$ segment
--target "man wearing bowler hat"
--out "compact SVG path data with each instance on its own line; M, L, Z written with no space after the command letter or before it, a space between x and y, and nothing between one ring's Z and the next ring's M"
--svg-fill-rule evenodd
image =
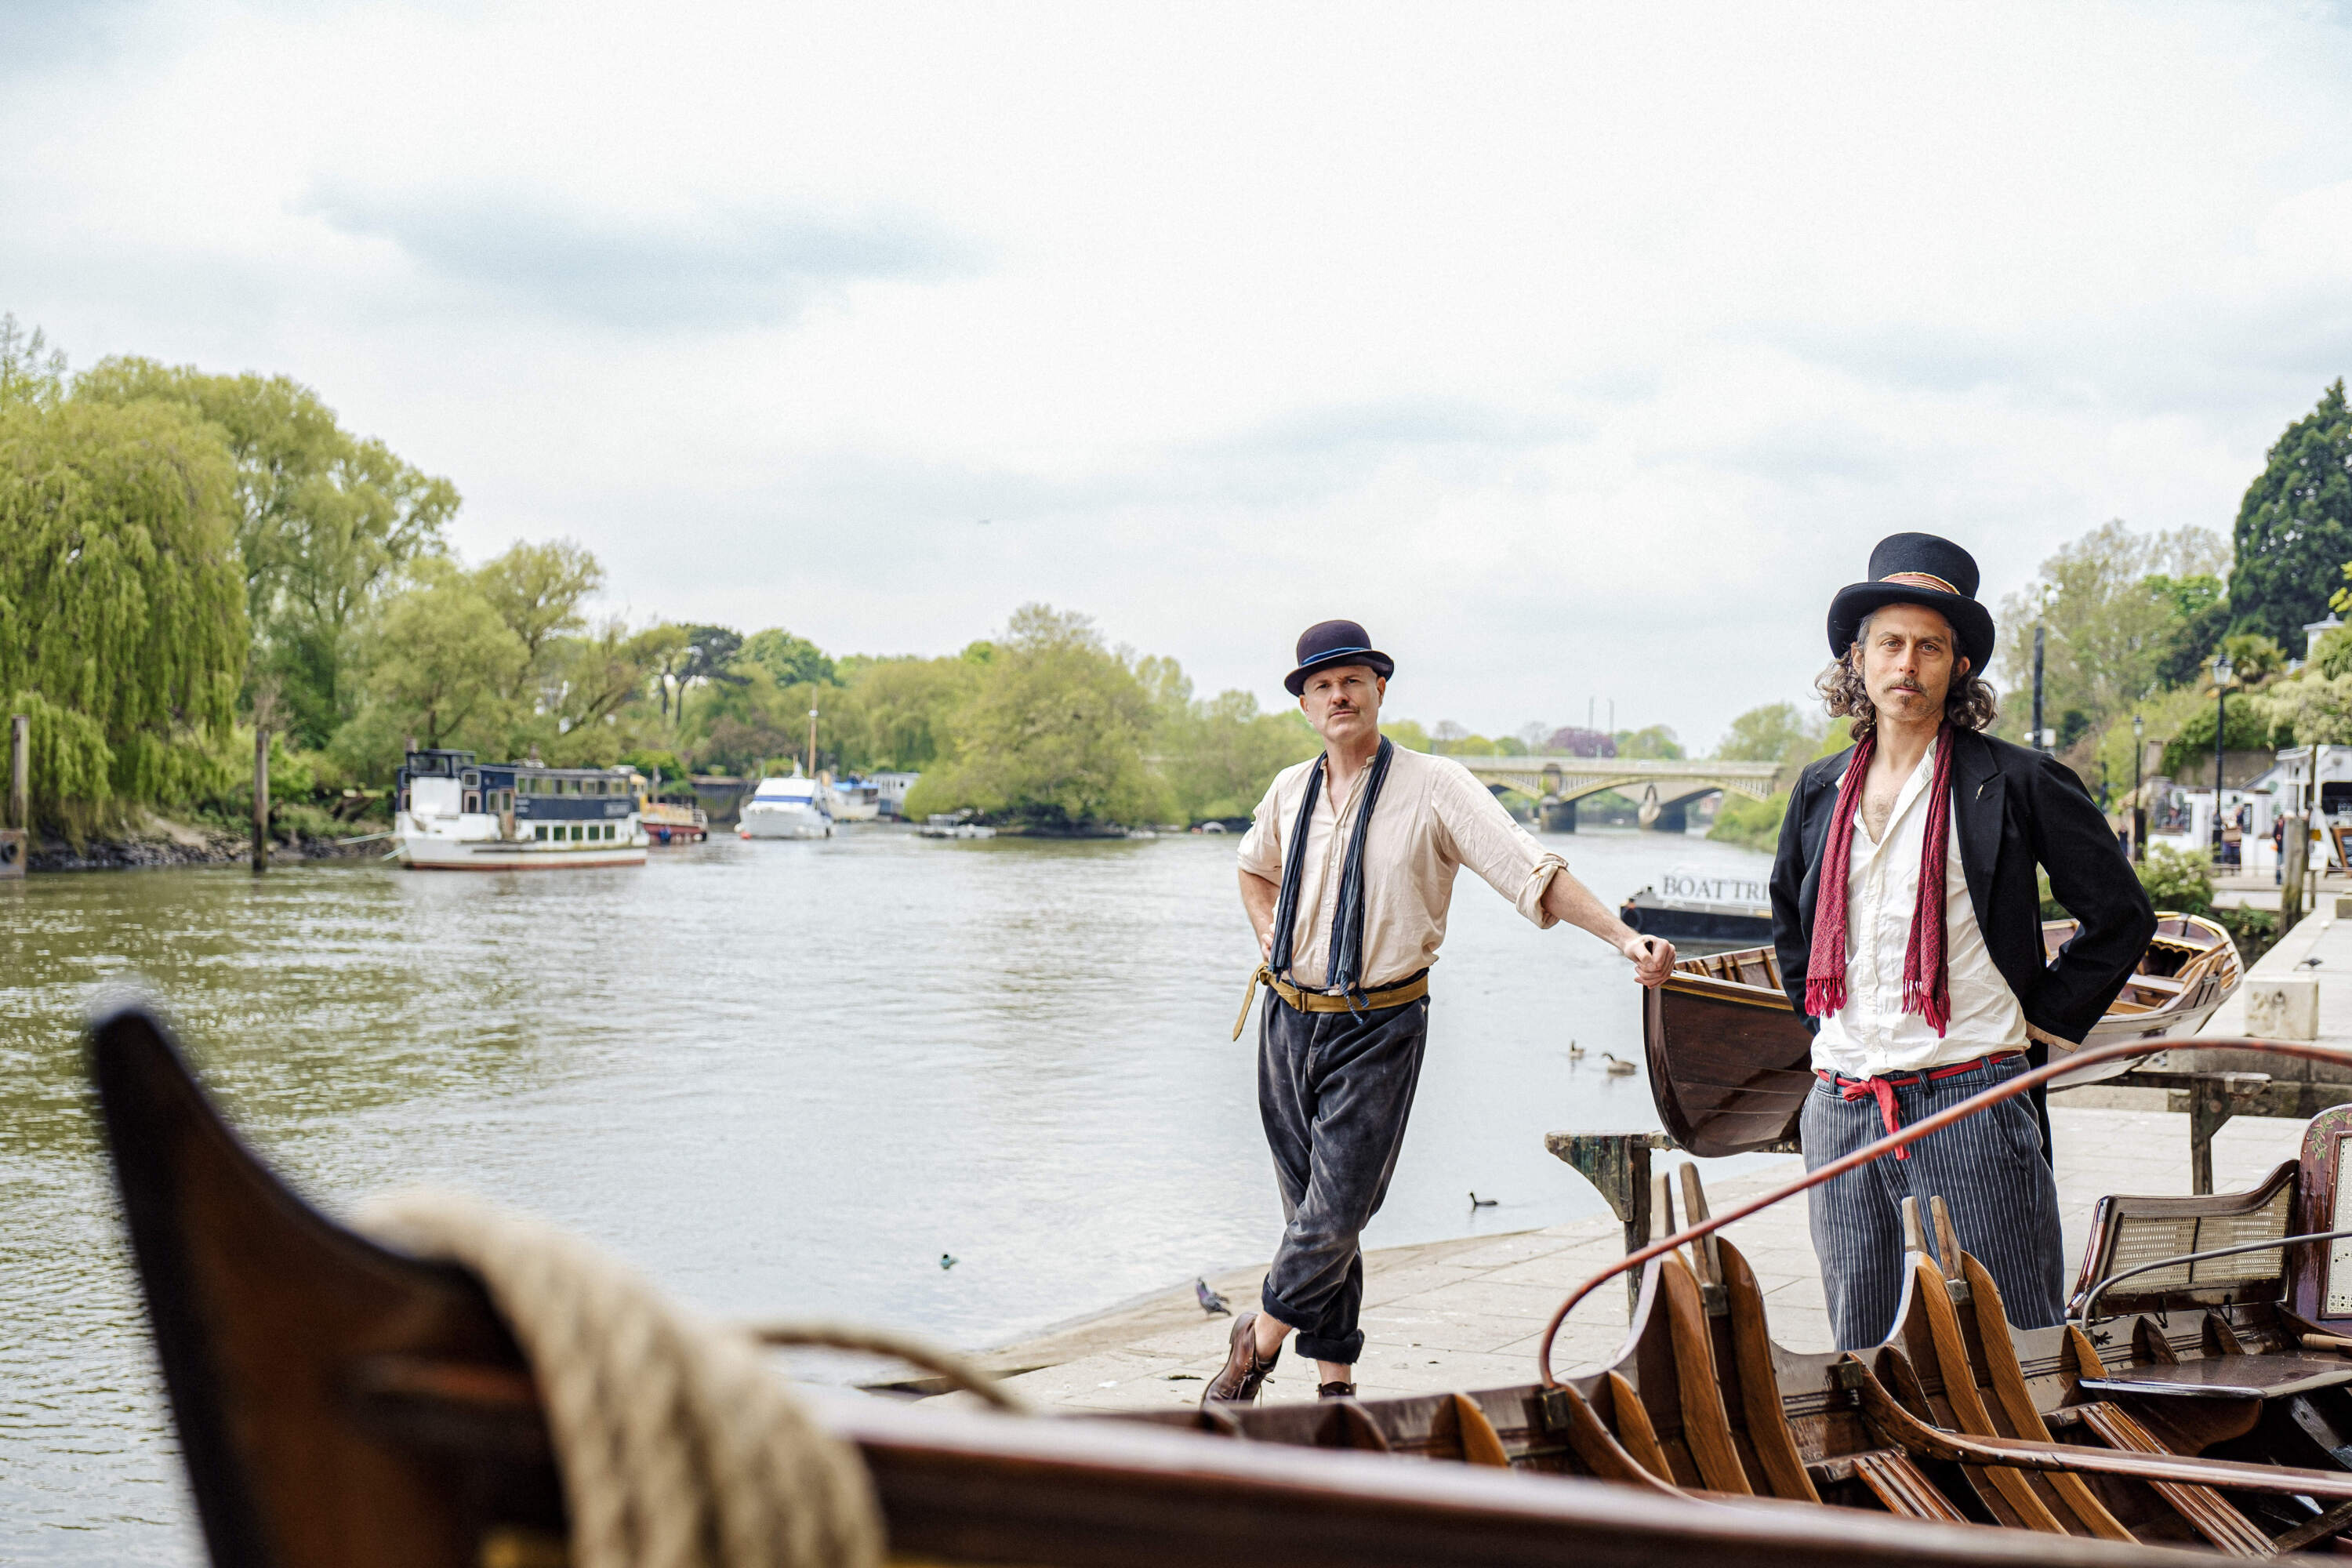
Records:
M1443 940L1455 871L1466 865L1540 928L1564 921L1594 933L1632 961L1643 984L1660 984L1675 961L1672 946L1630 929L1528 836L1458 762L1400 749L1378 732L1379 711L1394 664L1354 621L1325 621L1304 633L1286 685L1327 744L1322 754L1276 775L1239 848L1241 895L1265 960L1249 984L1270 987L1260 1016L1258 1097L1286 1215L1286 1227L1262 1290L1260 1310L1237 1316L1225 1364L1204 1390L1203 1403L1253 1400L1289 1332L1299 1333L1298 1352L1318 1362L1321 1396L1349 1396L1364 1338L1357 1324L1364 1279L1359 1235L1381 1204L1398 1155L1423 1054L1430 971ZM1235 1037L1249 1016L1246 994Z
M1801 1140L1811 1169L2046 1061L2047 1041L2079 1042L2118 994L2156 928L2149 902L2104 816L2074 773L2048 755L1986 736L1995 700L1980 678L1995 642L1992 618L1977 600L1978 565L1964 548L1931 534L1901 532L1883 540L1870 556L1869 580L1840 590L1827 616L1832 665L1818 682L1831 715L1847 717L1855 745L1805 768L1790 794L1769 887L1782 984L1815 1037L1811 1058L1818 1080L1801 1114ZM2021 1328L2054 1325L2063 1318L2064 1266L2045 1116L2038 1101L2008 1100L1812 1190L1810 1219L1839 1347L1877 1345L1891 1329L1903 1281L1902 1199L1947 1198L1960 1244L1991 1271L2010 1321ZM2052 963L2044 959L2036 867L2079 927Z

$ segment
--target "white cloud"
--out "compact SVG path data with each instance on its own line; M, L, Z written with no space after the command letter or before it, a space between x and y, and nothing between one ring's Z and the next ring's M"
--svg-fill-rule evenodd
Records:
M1116 638L1181 658L1203 689L1246 684L1270 700L1300 625L1356 613L1402 660L1398 709L1494 731L1581 717L1589 695L1706 742L1741 708L1801 693L1820 659L1825 603L1885 531L1926 526L1970 544L1995 601L2060 541L2106 519L2226 528L2268 441L2352 360L2352 61L2331 14L2304 8L1978 5L1922 7L707 7L685 16L617 6L103 8L105 46L44 44L1 97L0 302L88 358L115 351L289 373L467 493L466 548L562 531L597 548L634 612L789 626L835 649L951 649L1037 596L1092 612Z

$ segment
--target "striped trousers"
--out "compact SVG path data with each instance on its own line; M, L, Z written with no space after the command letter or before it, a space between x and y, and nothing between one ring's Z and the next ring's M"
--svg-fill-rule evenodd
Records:
M1930 1195L1945 1197L1960 1244L1993 1275L2011 1325L2021 1328L2053 1326L2063 1319L2065 1267L2054 1180L2029 1096L2001 1103L1908 1146L1908 1161L1886 1156L1814 1188L1810 1194L1810 1224L1838 1348L1859 1349L1881 1344L1891 1331L1905 1280L1901 1200L1918 1197L1925 1224ZM1815 1169L1885 1135L1880 1108L1871 1096L1846 1101L1831 1084L1817 1082L1801 1114L1801 1142L1808 1169ZM1905 1127L2029 1069L2022 1056L1952 1077L1895 1086L1898 1117Z

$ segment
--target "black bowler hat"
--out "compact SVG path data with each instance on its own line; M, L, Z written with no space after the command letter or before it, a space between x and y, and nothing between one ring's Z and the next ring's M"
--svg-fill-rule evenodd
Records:
M1868 569L1872 581L1848 585L1834 596L1828 616L1828 640L1832 656L1843 658L1869 614L1890 604L1909 603L1935 609L1949 622L1972 675L1985 675L1996 638L1991 614L1975 599L1980 577L1974 558L1958 544L1931 534L1906 531L1886 537L1872 551Z
M1333 620L1317 624L1299 636L1296 650L1297 667L1285 679L1286 689L1295 697L1302 695L1307 678L1317 668L1338 665L1365 665L1384 679L1393 676L1393 661L1385 654L1371 647L1369 636L1359 623L1347 620Z

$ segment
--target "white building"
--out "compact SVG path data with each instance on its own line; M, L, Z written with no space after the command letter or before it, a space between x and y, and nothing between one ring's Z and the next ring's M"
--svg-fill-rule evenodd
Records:
M917 772L881 772L868 774L864 783L875 788L880 816L901 819L904 816L903 805L906 795L921 775Z

